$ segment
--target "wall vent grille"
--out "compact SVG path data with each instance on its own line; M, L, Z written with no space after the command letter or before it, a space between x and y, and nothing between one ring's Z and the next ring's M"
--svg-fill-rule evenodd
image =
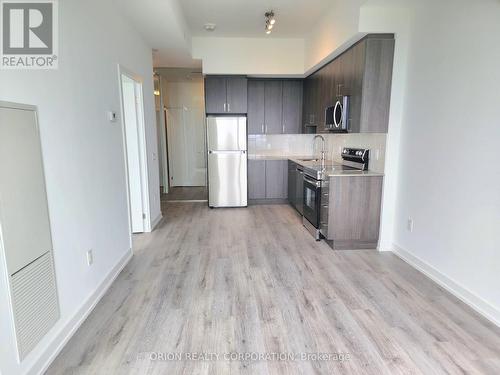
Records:
M19 356L19 360L23 360L26 356L52 327L59 318L59 309L52 253L50 250L11 276L11 284L12 304Z

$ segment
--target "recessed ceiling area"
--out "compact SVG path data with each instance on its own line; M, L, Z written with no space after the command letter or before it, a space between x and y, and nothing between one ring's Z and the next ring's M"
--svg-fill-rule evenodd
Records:
M189 81L194 82L198 82L203 80L203 75L201 69L181 68L158 68L154 71L161 75L163 81L170 82L184 82Z
M322 15L332 4L331 0L247 0L182 0L180 3L187 23L192 35L197 36L242 37L302 38L308 34ZM276 17L276 23L271 34L266 35L264 13L270 10L274 10ZM205 23L213 23L217 25L215 31L207 32L204 27Z

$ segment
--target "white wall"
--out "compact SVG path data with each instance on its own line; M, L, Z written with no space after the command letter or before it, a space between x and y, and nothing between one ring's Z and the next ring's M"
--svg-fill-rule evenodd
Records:
M117 68L118 62L144 78L145 118L147 129L149 175L150 179L152 216L160 215L158 188L158 168L152 154L156 153L156 134L153 96L151 51L116 12L110 0L65 0L59 2L60 48L59 69L54 71L0 71L0 100L38 105L55 258L57 282L61 307L61 319L40 344L20 365L16 361L14 338L6 303L0 303L0 319L2 326L0 333L0 371L4 374L22 374L30 370L37 371L55 350L72 327L90 305L85 303L99 292L103 282L108 281L110 275L130 254L130 245L122 132L120 122L110 123L105 115L108 110L120 111L119 83ZM0 268L0 302L7 299L4 270ZM91 247L94 251L94 264L90 267L86 266L85 253Z
M268 75L279 76L302 76L304 72L304 39L256 38L235 38L213 37L192 37L192 56L196 59L203 59L203 74L238 74L264 76Z
M492 0L474 1L461 1L421 2L414 12L408 60L408 76L399 157L400 161L398 183L397 208L395 218L394 243L404 254L450 287L500 324L500 248L500 169L497 164L500 135L500 112L498 84L500 80L500 26L499 20L500 2ZM414 230L411 234L405 227L409 216L414 219Z
M360 7L367 0L352 0L348 1L342 0L332 0L330 10L319 19L317 23L305 40L305 47L304 70L309 71L321 61L328 57L332 52L336 50L355 35L358 31L358 27Z

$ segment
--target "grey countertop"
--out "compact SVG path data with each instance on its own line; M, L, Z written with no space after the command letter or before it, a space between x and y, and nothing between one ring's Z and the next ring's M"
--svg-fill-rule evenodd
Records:
M317 156L303 155L274 155L248 154L248 160L289 160L306 168L314 166L319 165L319 161L317 161ZM385 174L378 172L369 170L365 171L353 170L342 170L337 168L342 164L340 162L329 160L326 161L327 168L325 172L326 176L330 177L349 176L382 176ZM314 159L312 160L303 160L305 159Z
M326 163L325 176L330 177L353 176L351 177L360 176L366 177L369 176L383 176L383 173L367 170L368 171L352 170L344 170L340 169L341 163L327 159ZM304 168L316 166L320 164L318 161L306 161L300 159L306 159L308 158L296 157L291 157L287 159L295 163L304 167Z
M311 156L297 155L265 155L257 154L259 155L253 154L248 154L248 159L251 160L282 160L303 159L310 159L315 158Z

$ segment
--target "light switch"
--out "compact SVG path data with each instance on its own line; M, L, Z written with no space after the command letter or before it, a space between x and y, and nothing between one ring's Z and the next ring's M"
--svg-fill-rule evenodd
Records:
M117 116L116 112L112 111L108 111L108 120L111 122L116 122L117 120Z

